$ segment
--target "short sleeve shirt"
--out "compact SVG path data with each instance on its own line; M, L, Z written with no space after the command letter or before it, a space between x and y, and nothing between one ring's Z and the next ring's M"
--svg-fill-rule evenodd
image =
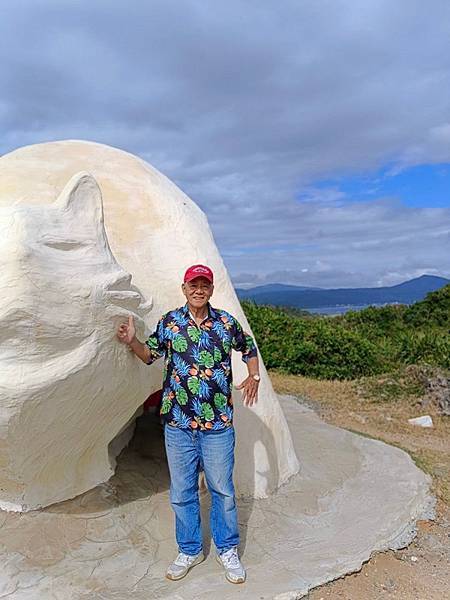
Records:
M162 316L153 332L145 342L150 350L149 365L160 357L164 356L163 392L160 413L162 420L175 427L205 430L220 430L232 425L233 417L231 352L235 350L241 352L244 363L258 354L253 339L233 316L224 310L213 308L208 302L208 315L198 326L190 314L187 304L169 312Z

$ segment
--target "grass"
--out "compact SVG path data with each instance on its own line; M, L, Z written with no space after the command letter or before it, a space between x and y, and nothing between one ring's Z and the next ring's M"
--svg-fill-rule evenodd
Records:
M384 377L373 378L375 377L360 379L360 385L366 398L374 402L397 402L399 399L412 398L416 399L425 393L423 384L417 381L412 381L405 378L398 372Z

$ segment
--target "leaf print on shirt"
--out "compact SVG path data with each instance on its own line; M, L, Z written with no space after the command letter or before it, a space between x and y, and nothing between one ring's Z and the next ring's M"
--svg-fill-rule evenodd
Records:
M191 423L191 418L187 415L181 410L180 406L176 405L175 405L172 413L173 419L179 427L186 428L190 427Z
M209 397L210 395L211 390L209 385L208 382L203 379L199 381L199 386L198 395L201 399L205 399Z
M163 332L163 338L168 340L172 340L178 335L179 329L179 328L174 321L171 321L165 325Z
M231 342L228 336L222 340L222 345L226 354L227 354L230 352L231 346Z
M172 345L175 351L178 352L183 352L187 350L188 344L187 340L181 334L177 334L173 339L172 341Z
M220 350L217 346L214 346L214 352L213 354L215 362L220 362L222 357L222 354Z
M198 365L201 363L200 356L200 351L198 347L197 346L193 346L191 349L191 353L192 363Z
M170 312L170 315L173 320L177 325L181 327L185 327L189 322L189 317L188 317L178 310Z
M215 393L217 394L214 394L214 403L216 407L220 410L223 410L227 404L227 397L223 394L219 393Z
M176 354L174 354L173 359L174 365L178 373L181 377L185 377L189 374L190 366L180 355Z
M169 396L165 394L164 393L162 400L162 402L160 412L161 414L165 414L169 412L171 410L172 406L172 402Z
M199 340L201 335L200 331L197 327L191 326L187 327L187 332L190 338L193 342L198 343Z
M192 407L195 414L199 416L201 415L202 409L200 400L197 398L193 400Z
M221 419L224 420L224 416L227 420L230 420L232 417L232 409L230 405L228 405L224 407L224 413L225 414L221 415Z
M187 392L182 388L180 388L176 393L176 398L177 400L180 405L184 405L187 404L188 398Z
M218 385L224 394L228 394L229 390L229 387L227 377L223 369L218 368L213 371L212 379Z
M213 330L222 340L226 337L227 333L226 329L222 321L219 320L215 321L215 322L213 326Z
M177 374L175 370L174 370L170 378L170 385L171 389L175 391L175 392L181 388L180 378Z
M200 339L199 343L200 347L209 350L211 349L213 344L212 343L209 332L205 330L202 330L200 335Z
M149 337L146 343L151 349L157 349L159 344L158 345L158 340L154 337Z
M201 404L201 416L207 421L212 421L214 418L214 412L210 404L205 402Z
M214 359L212 355L209 351L205 350L202 350L199 355L200 361L199 359L200 364L206 366L204 367L211 368L214 364Z
M200 386L200 382L198 378L194 376L192 376L188 378L187 383L189 389L193 395L194 395L198 394Z

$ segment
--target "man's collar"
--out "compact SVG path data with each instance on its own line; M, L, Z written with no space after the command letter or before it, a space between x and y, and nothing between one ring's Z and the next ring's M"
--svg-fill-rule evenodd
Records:
M208 316L209 318L216 319L217 317L217 313L215 309L211 306L210 302L207 303ZM182 309L181 309L186 316L188 316L192 313L190 313L188 303L186 302Z

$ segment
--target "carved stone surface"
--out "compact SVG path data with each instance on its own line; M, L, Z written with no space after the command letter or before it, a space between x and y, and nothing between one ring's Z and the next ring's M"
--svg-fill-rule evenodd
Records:
M2 290L0 304L0 507L9 510L27 510L72 497L106 480L113 474L114 456L108 456L108 444L135 412L145 394L144 369L114 339L114 330L125 311L132 311L144 330L142 318L149 309L138 289L130 284L131 276L118 265L110 251L104 229L101 193L95 181L89 174L79 174L71 179L53 205L26 205L0 206L0 285ZM134 382L132 387L123 375L125 371Z
M147 396L161 387L162 360L147 368L114 338L117 322L131 312L145 318L145 333L152 329L162 313L185 303L180 287L182 275L189 264L208 263L215 273L215 291L211 304L228 310L249 328L211 233L204 213L173 183L141 159L117 149L91 142L65 141L25 147L0 158L0 279L2 286L0 308L0 507L9 510L27 510L70 498L108 479L113 473L114 457L129 436L131 419ZM241 392L235 392L237 442L235 479L237 494L263 498L298 471L299 465L286 422L266 372L262 364L259 403L250 410L244 410L240 402ZM246 367L236 353L233 360L234 380L240 382L246 375ZM75 177L81 170L91 173Z

